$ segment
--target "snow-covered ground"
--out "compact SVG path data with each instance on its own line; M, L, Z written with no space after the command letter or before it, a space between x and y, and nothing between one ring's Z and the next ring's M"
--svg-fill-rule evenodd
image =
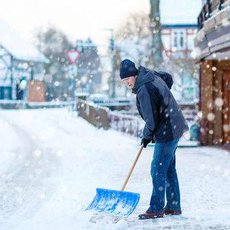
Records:
M102 219L96 223L89 223L91 213L83 211L94 197L96 188L99 187L119 190L140 147L138 139L113 131L98 130L71 112L64 109L51 109L47 110L18 110L0 111L0 141L0 230L53 230L112 229L144 229L230 229L230 153L224 150L208 147L184 148L178 148L177 157L177 166L181 189L183 215L176 217L166 217L161 219L140 221L136 216L147 209L151 191L150 164L153 150L151 146L144 150L127 186L127 190L140 193L141 197L139 205L131 216L114 224L109 217Z

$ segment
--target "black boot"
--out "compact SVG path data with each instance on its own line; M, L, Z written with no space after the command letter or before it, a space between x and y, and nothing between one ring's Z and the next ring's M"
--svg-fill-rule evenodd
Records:
M163 211L161 212L154 212L147 210L145 213L138 215L139 219L142 220L147 219L162 218L164 216L164 212Z
M181 210L174 210L166 208L164 210L164 214L167 215L181 215L182 214Z

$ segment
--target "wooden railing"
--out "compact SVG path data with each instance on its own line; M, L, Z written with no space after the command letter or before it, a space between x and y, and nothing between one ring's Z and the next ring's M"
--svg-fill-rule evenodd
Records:
M133 136L140 137L142 136L143 129L145 124L139 115L138 116L134 115L125 115L120 112L116 111L111 111L107 108L103 107L87 102L83 100L78 100L76 108L79 116L83 118L93 125L99 128L107 129L111 129L125 133ZM197 116L196 105L193 104L189 105L180 105L186 120L191 124L195 122L194 119Z
M140 117L140 116L129 115L121 114L118 112L114 112L110 111L109 114L110 128L114 130L129 134L133 136L140 137L142 136L142 134L144 126L144 122Z
M78 115L86 120L90 123L99 128L109 129L110 127L109 119L108 115L109 109L95 105L91 103L89 103L83 100L78 100L77 103L77 107Z
M201 11L198 17L198 28L201 29L203 28L204 22L214 15L219 11L223 10L225 8L229 5L230 5L230 0L207 0L207 1L203 6Z
M142 121L140 117L128 115L121 114L117 112L113 112L108 109L109 108L99 106L94 104L92 104L82 100L78 100L77 105L77 107L78 115L86 120L90 123L99 128L107 129L111 129L119 131L135 136L139 136L142 134L143 126L144 122Z

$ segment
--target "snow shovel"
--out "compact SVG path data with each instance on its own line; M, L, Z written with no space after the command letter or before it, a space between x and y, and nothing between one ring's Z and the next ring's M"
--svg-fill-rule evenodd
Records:
M96 195L93 200L91 204L85 209L87 210L91 210L96 212L97 213L101 213L112 214L116 216L121 216L123 217L128 216L133 212L136 207L138 203L140 198L140 194L124 191L130 177L138 160L143 149L143 145L142 145L131 168L125 181L121 189L122 190L114 190L99 188L96 189Z

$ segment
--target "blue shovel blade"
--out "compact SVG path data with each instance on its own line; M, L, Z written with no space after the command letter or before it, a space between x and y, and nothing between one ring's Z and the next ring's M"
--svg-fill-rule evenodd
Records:
M96 195L94 199L90 205L85 209L94 211L98 213L103 213L112 214L118 216L128 216L133 212L136 207L138 203L140 198L140 194L136 193L129 192L123 191L113 190L98 188L96 190Z

